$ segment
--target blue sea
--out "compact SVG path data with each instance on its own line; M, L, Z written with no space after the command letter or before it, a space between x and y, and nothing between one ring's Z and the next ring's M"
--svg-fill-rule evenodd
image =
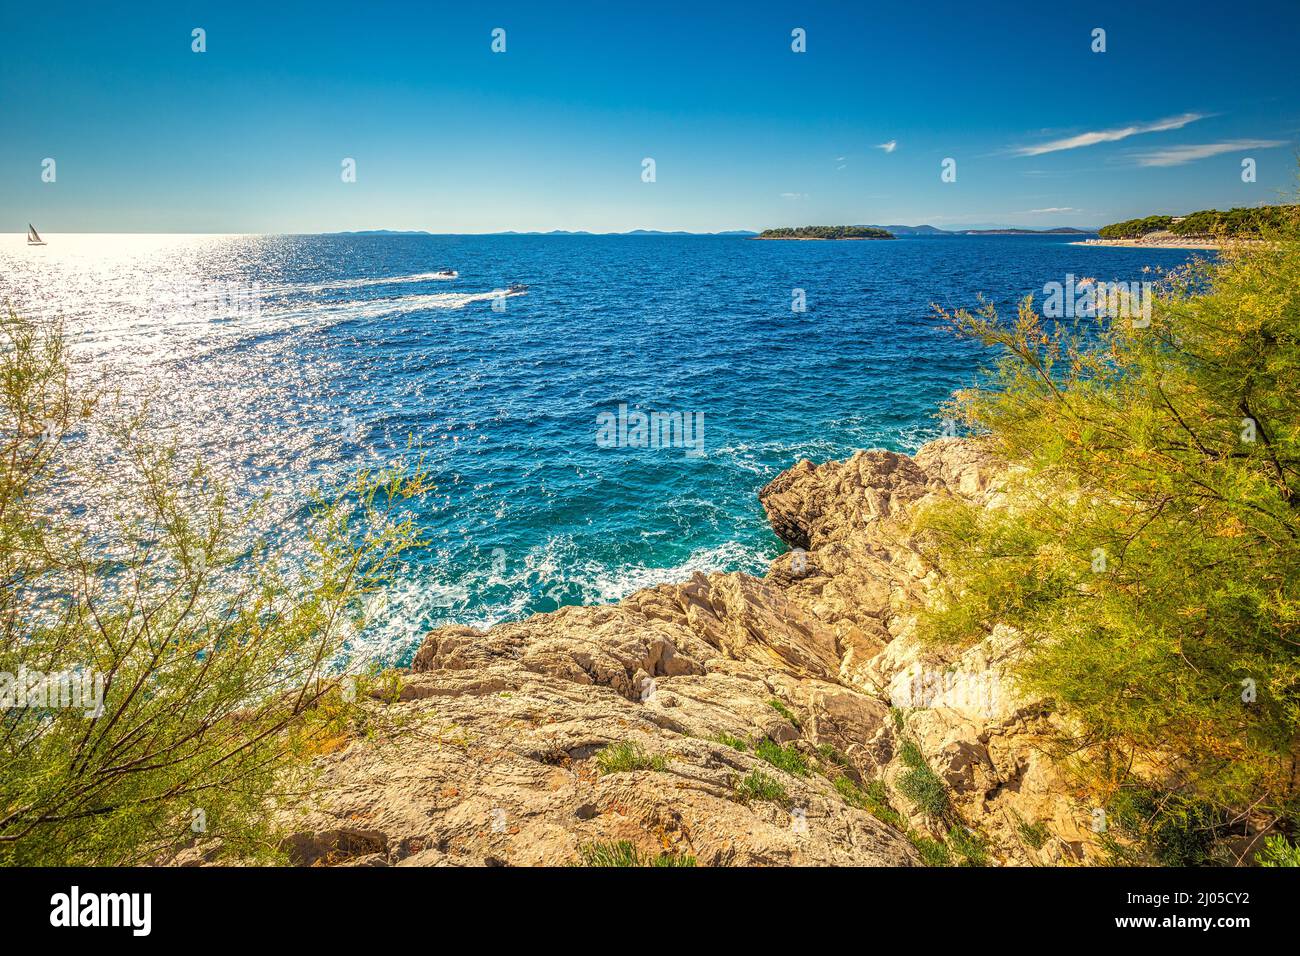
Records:
M918 237L876 242L766 242L734 237L616 236L68 236L31 250L9 236L0 250L0 298L33 315L64 318L80 373L150 407L153 426L210 462L242 492L280 491L272 520L282 529L302 520L309 488L420 446L437 488L419 507L428 545L393 588L366 641L377 658L405 662L427 629L446 622L483 626L568 604L612 602L642 586L683 579L695 570L761 572L782 547L768 528L755 492L801 457L821 462L868 447L910 451L939 434L938 407L953 389L973 382L981 357L974 345L954 339L933 308L977 307L981 295L1004 309L1070 274L1106 281L1142 281L1195 255L1179 250L1084 247L1055 236ZM692 423L691 445L638 446L636 412ZM600 439L600 423L621 414L625 425ZM806 311L792 311L801 289Z

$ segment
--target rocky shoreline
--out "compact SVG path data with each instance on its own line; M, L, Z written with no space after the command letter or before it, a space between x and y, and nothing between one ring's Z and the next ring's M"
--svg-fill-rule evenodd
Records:
M699 865L915 865L964 859L956 846L976 846L965 861L1012 865L1083 863L1095 856L1088 813L1043 750L1053 719L1041 702L1020 700L1003 675L1016 635L1002 626L964 652L925 651L913 636L913 615L931 578L908 537L909 515L934 496L959 495L996 507L998 466L972 441L941 438L910 456L876 451L818 465L801 460L759 493L773 529L792 549L773 561L766 577L715 573L638 591L616 605L566 608L488 629L443 627L428 636L392 696L366 701L372 731L319 758L321 796L309 805L289 808L291 860L301 865L562 865L580 862L592 846L629 845L644 859L690 860ZM945 811L915 803L917 775L941 781Z

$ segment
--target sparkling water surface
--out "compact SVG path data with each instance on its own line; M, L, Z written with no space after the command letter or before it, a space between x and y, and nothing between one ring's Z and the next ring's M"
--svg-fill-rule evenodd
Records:
M715 570L761 571L783 547L768 528L755 492L778 472L804 457L819 461L874 447L910 451L939 433L936 408L953 389L971 382L980 359L974 345L954 339L932 307L977 306L981 294L1003 309L1069 274L1106 281L1139 281L1195 255L1181 250L1083 247L1056 236L943 237L851 242L771 242L729 237L547 236L227 236L51 235L45 247L27 247L22 236L0 236L0 299L35 317L63 317L79 374L151 403L153 426L205 458L243 492L275 490L280 527L301 521L309 487L405 452L412 440L425 450L436 489L419 507L429 545L395 586L367 641L376 656L404 663L429 627L452 622L481 626L566 604L612 602L643 586ZM597 417L622 405L648 412L703 413L703 451L598 446ZM794 289L805 289L807 312L791 312Z

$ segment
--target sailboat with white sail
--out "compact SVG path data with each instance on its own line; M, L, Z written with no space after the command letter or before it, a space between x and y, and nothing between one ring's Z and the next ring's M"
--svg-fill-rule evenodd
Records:
M46 245L31 223L29 223L28 229L27 244L30 246L41 246Z

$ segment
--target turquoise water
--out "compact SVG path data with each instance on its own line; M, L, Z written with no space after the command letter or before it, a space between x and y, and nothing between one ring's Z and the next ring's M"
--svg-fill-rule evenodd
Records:
M411 439L427 450L436 488L419 513L431 544L395 589L371 641L377 655L406 659L426 629L445 622L483 625L566 604L614 601L640 586L683 578L693 570L761 570L782 547L768 528L755 492L800 457L823 461L873 447L910 451L939 432L934 412L951 390L972 380L979 356L945 330L931 306L975 306L981 293L1003 308L1069 274L1116 282L1152 278L1143 267L1174 267L1193 254L1176 250L1084 248L1062 237L938 237L876 242L768 242L706 237L467 236L159 237L51 236L44 250L6 247L0 254L0 295L31 312L65 316L86 374L112 369L111 380L131 395L153 398L156 419L185 447L202 453L244 490L279 488L295 503L314 482L403 452ZM617 426L601 440L600 417L677 412L694 427L688 444L654 448L621 441ZM791 311L796 288L804 290L806 312ZM276 515L281 524L301 518L296 507Z

